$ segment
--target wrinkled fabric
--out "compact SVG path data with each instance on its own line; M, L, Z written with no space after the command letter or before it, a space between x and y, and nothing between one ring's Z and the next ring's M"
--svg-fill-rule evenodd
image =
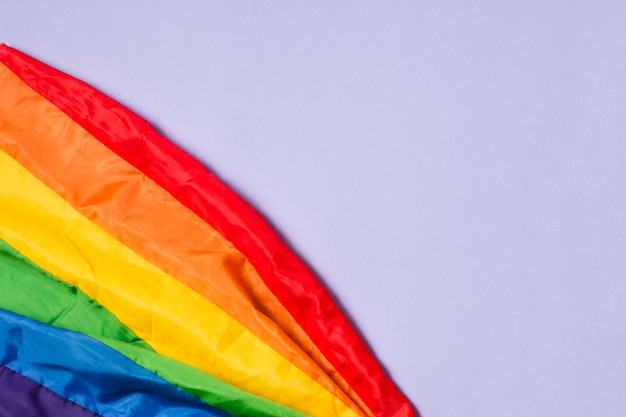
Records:
M151 264L75 211L67 202L39 181L7 154L0 150L0 167L4 181L0 181L0 237L35 263L61 279L78 287L105 307L157 352L197 368L240 388L315 416L355 416L354 412L298 368L205 298Z
M44 386L51 391L103 417L127 416L148 417L187 416L228 417L227 413L208 406L186 392L139 366L124 356L98 341L83 334L56 328L4 310L0 310L0 359L2 365Z
M4 366L0 365L0 416L5 417L96 417L98 415L54 393L45 387L19 374Z
M135 344L145 349L152 350L149 346L124 325L112 314L98 303L84 294L79 288L65 283L57 279L49 273L36 266L4 241L0 238L0 304L0 308L20 314L41 322L90 335L96 335L100 337L118 340L127 344Z
M341 416L414 417L412 406L389 379L352 326L314 275L255 211L197 161L157 133L140 117L86 84L49 67L13 49L0 44L0 64L6 76L13 74L37 93L10 104L12 121L0 120L0 148L43 184L44 201L25 197L12 189L4 200L0 189L0 210L15 203L18 193L23 206L0 212L0 236L38 264L65 281L79 286L88 295L103 304L150 346L245 389L319 417ZM188 250L203 254L197 258L168 244L189 242L189 229L170 222L162 209L167 198L158 195L172 196L178 203L166 207L183 207L203 222L204 237ZM13 120L27 120L40 98L51 104L42 116L26 123L36 148L26 148L29 142L15 136ZM134 221L150 215L165 222L174 234L159 240L161 228ZM157 204L147 213L132 211L138 195L156 199ZM76 178L87 184L95 172L100 180L110 174L110 181L89 187L72 188L69 179ZM102 158L84 146L96 140L112 152L112 158ZM146 290L120 294L115 293L139 277ZM129 164L121 176L109 171L117 157ZM77 142L70 134L76 123L85 131L86 142ZM177 347L166 347L166 339L180 339L180 331L171 332L174 322L185 336ZM75 153L63 164L57 158L59 147ZM8 99L9 82L0 82L0 98ZM52 113L68 115L58 124L49 118ZM68 167L83 168L76 174L62 175ZM164 302L166 294L185 306ZM66 205L59 204L48 192L61 197ZM221 242L210 256L210 243ZM144 185L133 189L131 177ZM94 234L93 222L105 230ZM123 258L124 267L110 266ZM38 213L33 224L28 224L29 216ZM55 139L72 139L62 146ZM40 156L51 155L47 166ZM146 184L155 184L151 191L147 191ZM213 258L217 263L203 264Z
M282 330L276 323L256 309L256 305L264 303L269 297L267 289L256 272L239 252L214 229L138 170L107 148L60 110L34 91L10 71L0 65L0 83L5 91L0 98L0 120L3 124L0 147L32 174L58 194L81 214L100 226L134 252L206 298L249 330L331 393L358 410L326 372L291 339ZM20 106L21 102L28 102L28 107Z
M99 340L145 368L158 374L166 380L203 400L207 403L238 417L270 417L274 416L295 417L303 417L304 415L281 405L250 394L196 369L156 353L101 305L87 296L78 288L65 283L35 265L5 242L0 239L0 289L0 309L4 309L56 327L86 334Z

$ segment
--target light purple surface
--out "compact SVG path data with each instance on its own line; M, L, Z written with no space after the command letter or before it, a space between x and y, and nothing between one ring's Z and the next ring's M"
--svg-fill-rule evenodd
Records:
M91 83L152 121L165 135L191 152L264 213L334 292L393 377L425 417L478 416L624 416L626 410L626 1L436 2L235 2L148 1L116 2L4 1L0 8L0 40Z

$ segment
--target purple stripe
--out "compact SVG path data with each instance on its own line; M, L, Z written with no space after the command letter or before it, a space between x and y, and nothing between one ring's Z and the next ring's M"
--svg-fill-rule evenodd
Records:
M41 385L0 364L0 417L97 417L98 415L60 396Z

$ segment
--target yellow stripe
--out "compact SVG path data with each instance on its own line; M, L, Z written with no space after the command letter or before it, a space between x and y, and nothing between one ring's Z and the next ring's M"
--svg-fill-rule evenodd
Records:
M327 417L334 416L357 417L355 412L215 305L137 255L98 226L85 218L66 202L32 175L5 152L0 150L0 237L41 267L81 289L106 307L158 352L191 365L252 393L286 405L312 416Z

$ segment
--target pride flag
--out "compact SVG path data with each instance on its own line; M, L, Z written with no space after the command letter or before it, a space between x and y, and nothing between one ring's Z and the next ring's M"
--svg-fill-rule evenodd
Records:
M146 121L90 86L5 45L0 47L0 414L19 417L32 415L105 416L217 416L414 417L412 406L397 389L315 276L251 207L189 155L154 131Z

